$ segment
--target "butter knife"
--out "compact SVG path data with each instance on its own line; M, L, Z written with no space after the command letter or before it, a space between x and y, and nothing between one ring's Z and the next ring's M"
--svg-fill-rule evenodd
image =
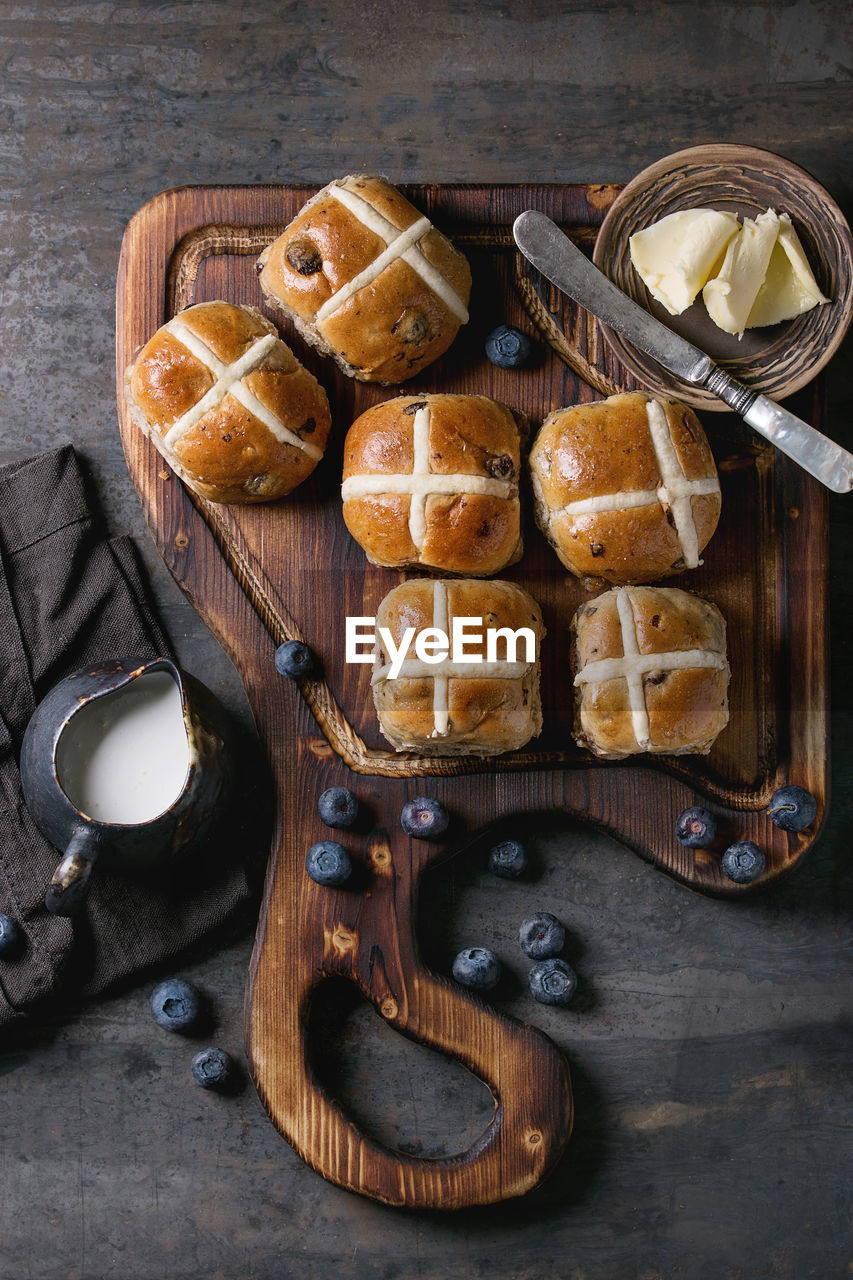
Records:
M533 210L522 213L514 222L513 235L522 254L554 285L684 381L715 394L758 432L828 488L841 494L853 489L853 455L766 396L750 390L714 364L710 357L661 323L616 287L546 215Z

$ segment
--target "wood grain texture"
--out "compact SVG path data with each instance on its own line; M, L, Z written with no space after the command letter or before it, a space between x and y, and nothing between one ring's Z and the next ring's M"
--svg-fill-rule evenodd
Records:
M329 389L336 420L334 444L312 479L284 503L252 508L220 508L192 500L122 415L123 448L155 538L169 567L238 665L277 779L279 818L253 961L247 1010L247 1038L256 1081L273 1121L308 1161L332 1180L392 1203L428 1206L478 1203L520 1193L544 1177L569 1137L571 1106L566 1063L546 1037L483 1008L426 971L418 960L412 925L420 873L433 852L403 838L397 819L404 800L426 789L446 802L456 818L447 853L475 840L485 824L510 816L562 808L612 833L678 880L713 893L742 894L719 871L719 849L693 854L671 835L675 815L700 794L719 815L721 849L734 838L756 839L769 855L765 884L793 868L818 832L780 833L761 812L773 789L788 779L810 788L824 809L826 794L825 497L820 487L727 416L716 420L712 440L722 477L724 517L703 568L679 580L715 598L729 619L733 666L732 723L708 759L598 766L570 746L566 624L583 594L531 528L525 557L511 574L541 602L551 636L544 662L545 733L523 753L491 762L404 760L385 750L376 730L365 670L342 662L343 615L370 612L401 575L371 567L342 529L338 489L342 436L353 417L389 392L346 381L283 328L283 336ZM554 291L527 276L511 246L509 226L523 207L541 207L587 245L617 189L589 187L411 187L406 193L467 251L474 267L473 322L444 359L417 381L417 390L483 391L525 409L538 420L553 407L594 396L575 371L587 372L599 392L632 384L602 345L594 325ZM393 1027L461 1057L500 1098L493 1121L469 1152L435 1162L405 1158L368 1139L317 1086L305 1046L305 1026L315 985L337 974L355 982ZM157 197L132 220L125 237L118 284L117 381L140 344L177 308L208 297L258 304L253 259L315 187L183 188ZM304 852L326 832L313 815L319 790L351 779L346 767L368 776L376 830L360 840L361 886L348 892L320 893L303 874ZM481 355L482 337L500 318L541 330L543 356L524 374L493 369ZM297 690L276 678L271 657L278 642L303 636L322 657L324 677ZM819 419L817 391L799 411ZM563 362L560 332L566 333L572 365Z

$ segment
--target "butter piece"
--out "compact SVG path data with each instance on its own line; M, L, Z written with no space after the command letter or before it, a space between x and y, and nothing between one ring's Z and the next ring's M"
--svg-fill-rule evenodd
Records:
M725 332L742 336L757 296L765 278L773 249L778 237L780 221L774 210L769 209L754 220L745 217L742 228L729 242L719 273L707 282L703 290L703 298L711 319Z
M681 314L692 302L711 276L727 245L738 231L739 225L736 217L732 214L707 208L696 208L673 213L630 237L630 254L633 265L653 296L673 315Z
M830 301L821 292L810 268L800 241L788 215L783 213L779 215L779 233L771 254L765 278L749 313L746 328L752 328L776 324L795 317Z

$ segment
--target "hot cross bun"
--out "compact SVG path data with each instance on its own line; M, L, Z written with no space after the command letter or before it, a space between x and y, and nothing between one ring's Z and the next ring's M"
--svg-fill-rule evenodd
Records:
M540 608L529 594L512 583L500 581L416 579L395 588L382 600L376 615L377 637L372 683L375 703L383 735L399 750L412 750L419 754L489 756L520 748L541 731L539 646L545 631ZM398 646L407 627L419 632L435 627L451 638L457 618L482 618L482 635L490 629L529 630L532 634L532 662L522 637L514 650L509 650L506 637L498 637L494 662L453 662L452 654L437 664L421 661L411 650L396 678L391 679L391 654L383 646L378 627L385 627ZM466 638L465 654L488 656L488 647L476 639Z
M576 576L601 585L649 582L700 565L700 555L717 526L721 504L719 477L704 431L694 412L679 402L642 392L619 394L603 401L556 410L547 417L531 448L530 463L537 523L565 566Z
M312 472L323 454L331 423L327 395L312 374L301 365L267 319L254 308L216 301L188 307L159 329L140 352L127 374L124 390L132 419L156 446L169 464L198 495L216 502L247 503L273 500L289 492Z
M394 187L383 178L354 175L334 180L312 198L258 261L261 286L270 303L290 317L305 339L336 360L344 373L361 381L398 384L412 377L447 349L466 320L472 278L466 258Z
M419 397L400 397L372 407L357 419L346 436L342 492L344 521L373 564L394 568L423 567L449 573L482 576L494 574L520 558L522 547L519 489L522 438L526 437L526 417L484 396L436 394Z
M727 692L730 674L726 653L726 624L716 605L678 588L637 586L611 589L578 608L572 621L572 662L575 690L575 737L580 745L607 759L620 759L639 752L673 755L708 752L728 720Z

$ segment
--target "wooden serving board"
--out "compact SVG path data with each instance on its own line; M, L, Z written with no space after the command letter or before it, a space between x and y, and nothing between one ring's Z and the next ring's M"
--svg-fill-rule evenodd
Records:
M470 257L474 279L471 320L444 358L399 390L349 381L277 318L282 335L328 390L335 424L326 457L303 487L277 504L240 507L210 505L190 495L127 418L122 393L124 371L141 345L175 312L197 301L219 299L262 305L253 262L317 188L305 186L182 187L159 195L136 214L124 237L117 288L117 382L123 447L153 535L171 572L227 650L241 674L276 781L278 816L247 994L247 1048L257 1087L273 1122L306 1160L328 1179L391 1204L439 1208L487 1203L528 1191L559 1159L571 1131L572 1103L567 1062L548 1037L481 1004L421 964L413 924L419 875L428 864L536 812L563 809L610 833L678 881L711 894L742 894L720 871L720 850L737 838L754 839L768 855L764 884L791 870L814 840L827 799L826 500L821 487L728 414L705 420L721 475L724 514L701 567L677 580L717 601L729 622L732 720L708 757L599 763L573 746L567 624L584 594L528 520L524 558L503 576L525 586L541 604L549 634L542 648L544 733L523 751L493 760L414 758L390 752L378 732L366 666L344 663L344 617L374 614L381 598L408 575L370 566L343 526L339 491L343 437L350 423L365 407L401 392L480 392L527 411L536 426L550 409L637 386L606 351L594 320L537 278L512 244L511 222L525 207L541 208L589 250L617 187L589 186L416 186L405 191ZM392 1027L459 1059L489 1085L496 1099L494 1119L472 1148L447 1159L421 1159L385 1148L357 1128L316 1082L307 1032L312 992L333 976L352 980ZM361 867L355 888L320 890L304 874L304 852L328 832L315 814L318 793L334 783L352 786L371 814L371 829L346 839ZM454 815L447 847L409 840L398 825L404 800L423 792L440 798ZM784 834L763 813L771 793L788 780L808 788L818 798L819 820L805 834ZM524 371L498 370L482 354L485 335L504 320L539 337L538 358ZM273 651L285 638L304 638L322 659L322 677L297 686L275 674ZM699 800L718 817L718 848L706 851L684 850L673 837L675 816ZM813 387L793 403L801 416L820 422L820 391Z

